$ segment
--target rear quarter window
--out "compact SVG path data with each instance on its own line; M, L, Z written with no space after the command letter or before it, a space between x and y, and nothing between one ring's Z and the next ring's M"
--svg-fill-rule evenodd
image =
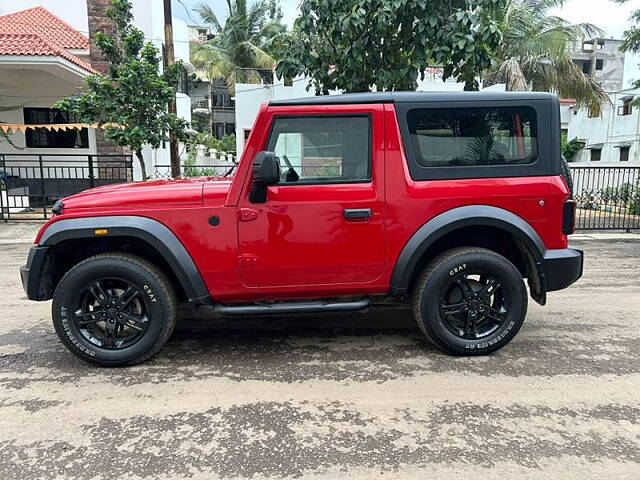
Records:
M394 107L397 117L409 173L413 180L435 180L559 175L560 141L560 115L558 99L552 95L545 98L520 98L515 94L510 94L511 99L477 100L470 95L470 100L439 101L435 94L432 101L398 101Z
M474 107L472 108L416 108L408 111L406 117L408 130L416 161L421 167L465 167L521 165L534 163L538 157L537 138L537 123L535 109L527 107Z

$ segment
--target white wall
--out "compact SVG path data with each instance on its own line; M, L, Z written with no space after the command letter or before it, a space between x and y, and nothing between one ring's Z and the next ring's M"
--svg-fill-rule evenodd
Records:
M258 112L261 104L273 100L277 100L315 96L315 92L312 88L308 92L306 88L309 83L307 79L301 77L294 79L292 86L287 87L281 82L271 85L245 84L235 84L235 91L236 135L236 151L239 159L244 147L244 134L246 129L251 129Z
M578 138L586 141L585 149L580 154L578 161L583 162L590 162L590 146L602 146L601 163L608 164L619 164L619 158L620 152L618 147L622 145L630 145L629 162L623 162L623 165L640 163L640 112L638 107L633 107L631 115L618 115L618 107L622 105L624 97L631 95L640 96L640 90L634 90L630 89L610 94L612 104L603 106L602 114L598 117L589 118L587 109L574 110L569 124L568 139Z

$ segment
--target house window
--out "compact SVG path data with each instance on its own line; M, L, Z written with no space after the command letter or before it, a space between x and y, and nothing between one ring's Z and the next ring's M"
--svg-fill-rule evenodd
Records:
M599 40L597 43L598 49L600 50L604 50L605 45L605 41L603 40Z
M602 149L600 148L595 148L590 150L590 160L593 162L602 160L601 159L601 155Z
M630 98L623 99L623 105L619 106L618 105L617 114L620 116L632 115L632 109L633 97L628 97Z
M225 135L230 135L234 134L235 130L235 125L232 123L225 123Z
M629 159L629 155L630 147L628 146L622 146L624 147L620 147L620 155L619 160L622 162L627 162Z
M591 61L584 61L586 62L582 62L581 68L582 66L582 72L585 74L590 74L591 72Z
M187 95L189 94L190 86L190 79L188 71L184 68L182 68L177 89L177 92L186 94Z
M246 145L250 134L251 133L251 129L243 129L243 139L244 145Z
M43 128L29 129L25 131L26 146L29 148L89 148L88 132L88 128L54 131ZM58 124L77 123L79 119L74 115L57 109L25 107L23 110L25 124Z
M214 134L215 138L220 139L224 136L225 128L225 124L221 122L219 123L215 123L214 130Z
M601 59L597 59L596 62L596 70L603 70L603 60Z
M536 111L528 107L497 107L449 108L423 108L410 110L407 114L407 122L411 139L418 163L424 167L465 166L528 164L535 162L537 155Z
M267 148L279 157L282 170L281 184L302 183L348 183L369 181L371 177L371 123L369 115L319 116L310 117L281 116L275 119Z

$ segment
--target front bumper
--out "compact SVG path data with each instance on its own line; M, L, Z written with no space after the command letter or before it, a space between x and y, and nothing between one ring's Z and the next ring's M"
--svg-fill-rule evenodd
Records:
M571 248L565 249L547 250L539 267L545 291L554 291L566 288L575 282L582 276L583 268L584 253L580 250Z
M22 284L27 296L31 300L46 300L43 290L41 286L42 271L45 265L46 256L49 247L35 246L30 249L26 264L20 267L20 273Z

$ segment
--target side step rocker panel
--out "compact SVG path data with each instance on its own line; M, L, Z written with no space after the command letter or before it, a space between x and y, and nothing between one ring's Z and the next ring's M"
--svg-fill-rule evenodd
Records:
M371 302L369 298L365 298L357 301L343 302L317 301L278 303L272 304L250 305L230 305L216 304L214 308L217 314L224 316L260 315L267 314L296 313L342 312L355 311L366 309L370 306Z

